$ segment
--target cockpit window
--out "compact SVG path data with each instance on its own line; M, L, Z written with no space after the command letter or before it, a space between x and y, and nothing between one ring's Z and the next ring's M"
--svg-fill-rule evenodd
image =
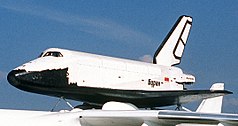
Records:
M42 57L44 53L43 52L37 57Z
M50 56L57 57L63 57L63 56L60 52L52 51L48 51L50 52L46 52L44 55L42 54L39 56L42 57Z

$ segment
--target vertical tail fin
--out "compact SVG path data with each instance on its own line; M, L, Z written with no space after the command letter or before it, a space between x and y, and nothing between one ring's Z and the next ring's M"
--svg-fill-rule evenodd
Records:
M203 103L201 103L196 111L196 112L209 113L221 113L222 105L223 96L221 96L212 98L205 99L201 102ZM214 83L210 89L211 90L224 90L224 83L216 83L215 85Z
M181 60L185 46L187 41L192 24L192 17L186 16L180 16L179 18L173 27L157 50L154 55L153 62L155 64L157 64L167 66L171 66L179 64Z

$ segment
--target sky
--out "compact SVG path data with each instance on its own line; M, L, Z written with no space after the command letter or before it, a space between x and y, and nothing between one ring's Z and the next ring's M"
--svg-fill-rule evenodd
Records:
M181 64L177 66L182 68L185 73L193 74L196 78L196 83L188 88L191 89L209 89L212 84L218 82L224 82L227 90L233 91L234 95L225 96L223 108L223 112L238 113L238 90L238 50L238 1L234 0L225 1L223 0L210 1L204 0L185 0L181 1L175 0L168 0L164 1L160 0L102 0L98 1L94 0L74 0L70 1L44 0L39 1L27 0L0 0L0 61L0 108L17 109L42 110L51 110L58 100L58 98L51 97L25 92L15 88L8 83L6 79L7 73L16 67L37 57L44 50L51 47L63 48L104 55L142 61L150 61L157 48L180 15L188 15L193 17L193 25L191 31ZM196 109L199 103L185 104L192 109ZM68 107L62 102L57 109L66 108ZM74 105L80 104L79 102L68 100Z

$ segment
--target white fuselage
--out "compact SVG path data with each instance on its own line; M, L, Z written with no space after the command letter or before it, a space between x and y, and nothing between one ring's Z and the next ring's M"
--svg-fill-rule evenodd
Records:
M27 71L40 71L47 70L68 68L68 74L69 84L75 84L80 87L88 87L105 88L114 89L137 90L183 90L184 87L183 84L195 82L195 78L193 76L184 74L181 69L177 67L173 67L163 66L155 64L129 60L91 54L81 52L55 48L51 48L43 52L42 56L21 66L15 69L23 69ZM49 52L59 52L63 55L59 57L51 56L43 56Z

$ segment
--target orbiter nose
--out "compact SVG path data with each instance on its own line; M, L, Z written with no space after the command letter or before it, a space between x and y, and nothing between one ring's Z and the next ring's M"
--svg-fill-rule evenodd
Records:
M64 87L69 85L68 83L68 79L67 74L68 68L64 68L66 69L58 69L38 71L28 71L21 69L17 70L13 70L8 74L7 78L9 83L15 87L24 90L33 89L40 87L53 87L55 88L60 87Z
M7 79L9 83L15 87L21 86L24 84L22 82L24 81L21 79L21 75L25 74L27 72L24 70L13 70L10 72L9 73L7 76Z

